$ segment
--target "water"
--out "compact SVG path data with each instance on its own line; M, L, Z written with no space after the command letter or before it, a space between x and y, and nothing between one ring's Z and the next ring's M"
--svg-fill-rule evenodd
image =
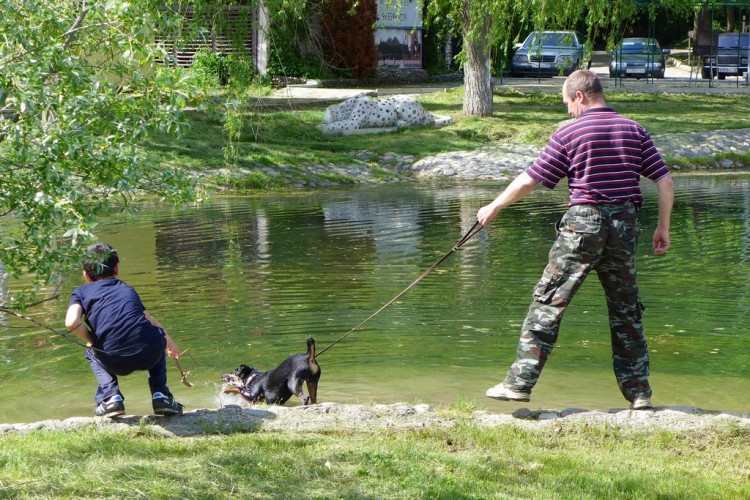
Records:
M202 207L179 210L144 204L138 214L112 216L99 226L99 236L119 249L122 279L136 287L150 312L164 325L186 354L181 363L196 388L181 386L176 366L169 360L170 389L188 409L211 408L237 401L221 392L221 375L242 363L268 370L293 353L304 351L307 335L315 337L319 351L341 337L395 296L452 247L473 224L477 208L497 195L500 185L446 186L405 185L334 192L219 198ZM502 213L489 229L480 233L398 301L318 358L323 370L318 400L346 403L476 403L493 411L510 412L519 405L485 399L484 390L502 379L513 360L520 326L554 235L554 224L564 211L566 192L541 189ZM646 309L644 321L650 344L655 404L750 412L747 323L750 306L750 176L677 176L677 197L672 222L673 247L666 256L652 256L649 245L656 221L656 198L652 183L643 182L648 204L640 214L643 228L639 258L639 278ZM46 329L5 318L10 327L0 333L0 422L18 422L92 414L95 381L79 347ZM531 408L600 408L625 407L611 370L609 336L603 295L595 278L586 282L567 312L557 346L535 390ZM83 281L78 271L65 278L60 299L35 310L33 317L61 331L69 292ZM138 372L121 380L129 414L150 414L146 376Z

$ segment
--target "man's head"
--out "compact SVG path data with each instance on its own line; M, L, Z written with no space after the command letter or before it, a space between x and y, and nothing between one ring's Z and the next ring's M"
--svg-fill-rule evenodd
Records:
M588 70L577 70L569 75L564 82L562 90L564 104L566 104L570 115L577 118L584 112L590 108L606 106L603 90L601 82L596 74Z
M119 271L119 258L115 249L105 243L96 243L87 248L87 257L83 265L84 273L85 277L91 281L95 281L116 276Z

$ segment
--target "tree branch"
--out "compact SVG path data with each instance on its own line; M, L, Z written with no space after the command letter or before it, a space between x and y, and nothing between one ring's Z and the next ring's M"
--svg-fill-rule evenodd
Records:
M90 9L86 7L84 7L76 20L73 25L64 35L67 37L62 47L67 48L72 41L73 37L80 27L83 21Z

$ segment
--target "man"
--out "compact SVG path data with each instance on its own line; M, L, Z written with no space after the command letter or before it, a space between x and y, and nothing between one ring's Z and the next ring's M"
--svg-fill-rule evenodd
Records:
M533 300L522 328L516 359L503 382L487 390L486 395L494 400L529 401L531 392L556 342L561 320L565 310L588 274L595 270L606 295L610 325L614 370L620 390L633 409L650 409L652 391L648 381L649 371L648 349L641 321L642 307L636 282L635 256L639 232L637 213L643 202L639 184L640 176L656 182L660 217L653 238L654 254L664 254L670 246L669 227L674 194L671 176L649 135L639 124L620 115L606 105L602 85L595 73L580 69L569 76L562 86L563 102L574 119L557 130L533 165L515 179L495 200L478 211L477 218L486 227L501 210L525 196L540 184L552 190L563 177L568 179L570 198L567 212L558 224L558 237L549 254L549 261L533 293Z

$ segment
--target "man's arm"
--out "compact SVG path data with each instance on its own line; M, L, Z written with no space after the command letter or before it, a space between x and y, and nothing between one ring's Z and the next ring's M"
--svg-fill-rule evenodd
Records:
M87 346L89 347L93 346L94 338L88 330L83 317L83 307L79 304L71 304L66 312L65 325L68 330L76 336L87 342Z
M658 211L659 215L658 222L653 238L653 247L654 253L658 255L663 254L670 248L670 221L674 198L674 189L673 180L669 174L656 181L658 201Z
M525 172L523 172L513 180L499 196L491 203L480 208L477 215L477 220L485 227L495 218L500 211L515 202L521 199L537 187L539 183Z

